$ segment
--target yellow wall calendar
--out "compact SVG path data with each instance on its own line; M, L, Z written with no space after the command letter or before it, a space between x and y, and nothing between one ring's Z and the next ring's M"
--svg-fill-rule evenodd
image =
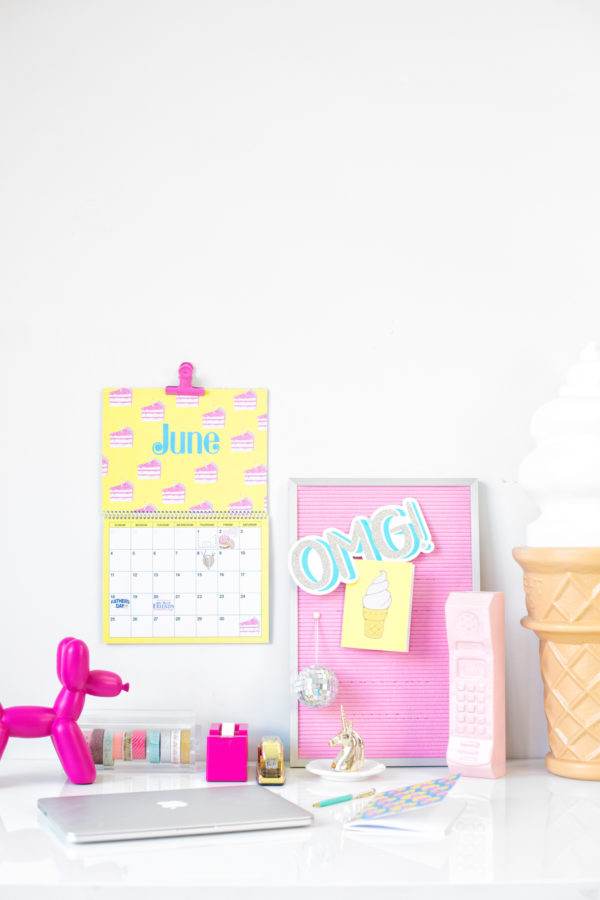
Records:
M103 400L102 500L104 517L104 566L103 635L106 643L226 642L268 642L268 611L267 406L267 390L234 389L205 390L191 387L191 365L182 364L178 389L105 389Z

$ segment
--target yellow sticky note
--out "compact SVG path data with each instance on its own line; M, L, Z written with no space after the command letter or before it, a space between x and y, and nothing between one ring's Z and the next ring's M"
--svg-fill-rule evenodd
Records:
M389 561L354 560L359 577L355 583L346 584L341 643L341 647L402 652L408 652L409 646L413 577L414 567L412 563Z

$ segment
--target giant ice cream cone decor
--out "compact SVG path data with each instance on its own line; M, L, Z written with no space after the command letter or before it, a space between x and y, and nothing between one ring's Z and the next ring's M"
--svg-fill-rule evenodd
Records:
M550 751L546 758L547 768L556 775L591 780L600 780L600 548L517 548L512 553L524 571L524 582L528 615L521 620L524 626L534 631L540 639L540 660L544 689L544 702Z
M541 516L527 528L528 547L515 549L512 554L523 569L528 615L521 620L523 625L536 633L540 640L540 658L550 751L546 758L547 769L558 775L589 780L600 780L600 348L592 344L583 351L577 365L572 368L558 398L542 406L533 418L532 431L538 447L522 462L518 480L540 506Z

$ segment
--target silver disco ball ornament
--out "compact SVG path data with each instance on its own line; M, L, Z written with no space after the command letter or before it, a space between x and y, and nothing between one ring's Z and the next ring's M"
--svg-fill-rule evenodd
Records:
M301 670L296 677L294 683L294 689L297 700L308 707L317 709L328 706L336 697L338 690L338 680L335 674L329 669L316 663Z

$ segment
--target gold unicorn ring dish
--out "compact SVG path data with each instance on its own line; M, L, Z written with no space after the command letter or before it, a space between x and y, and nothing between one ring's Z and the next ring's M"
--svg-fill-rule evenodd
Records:
M353 723L346 720L343 706L341 706L342 730L337 734L328 742L329 746L335 746L340 745L341 748L336 758L331 762L331 768L338 772L353 772L361 769L364 762L364 743L361 737L353 728Z

